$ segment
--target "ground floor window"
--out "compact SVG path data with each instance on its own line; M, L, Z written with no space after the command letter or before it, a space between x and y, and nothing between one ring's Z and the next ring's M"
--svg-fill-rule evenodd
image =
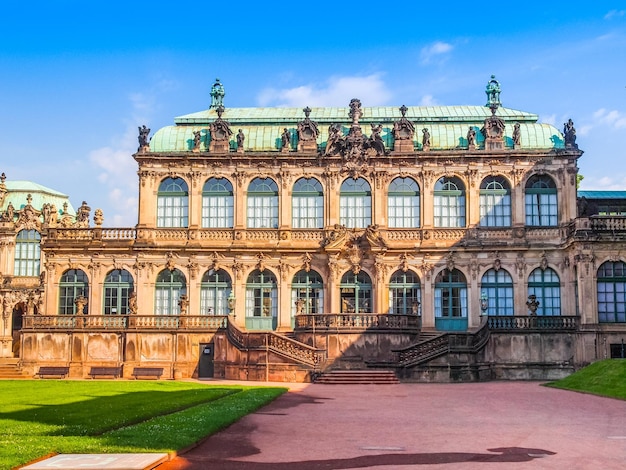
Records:
M230 276L223 270L216 271L211 269L204 274L201 281L200 310L200 315L229 315L228 298L232 290Z
M389 305L388 314L409 314L420 315L421 294L419 277L413 271L408 271L404 272L400 270L396 272L391 276L389 288Z
M373 304L372 291L372 284L371 279L368 274L362 271L356 274L350 271L344 274L341 280L340 290L341 300L341 313L371 313Z
M314 271L308 271L302 270L295 275L292 282L291 301L292 316L303 314L319 314L323 313L323 282L320 274Z
M603 323L626 322L626 263L619 261L615 262L607 261L598 268L597 281L598 320Z

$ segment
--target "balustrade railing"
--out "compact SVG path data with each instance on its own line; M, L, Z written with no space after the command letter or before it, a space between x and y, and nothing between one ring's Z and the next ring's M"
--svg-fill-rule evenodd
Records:
M144 329L187 330L214 330L226 328L228 321L228 316L216 316L204 315L194 316L188 315L182 316L172 315L63 315L32 315L23 317L22 330L44 330L100 329L111 330Z
M626 216L593 216L589 218L589 223L591 230L596 231L626 231Z
M550 331L559 330L565 330L569 331L578 329L579 325L579 317L575 316L488 316L488 326L491 331L504 330L546 330Z
M420 328L420 317L415 315L372 314L305 314L295 316L295 330L315 330L319 331L328 330L342 330L346 331L357 330L361 331L364 330L415 330Z

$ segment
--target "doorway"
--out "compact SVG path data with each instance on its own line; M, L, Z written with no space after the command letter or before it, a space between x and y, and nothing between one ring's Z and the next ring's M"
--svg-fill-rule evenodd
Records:
M214 378L214 343L206 343L204 344L200 344L200 349L198 371L198 378Z

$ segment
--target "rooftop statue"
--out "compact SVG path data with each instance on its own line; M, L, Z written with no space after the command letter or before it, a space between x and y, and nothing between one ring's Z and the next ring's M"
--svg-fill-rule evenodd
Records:
M328 156L337 155L343 152L343 150L345 147L344 138L341 131L341 124L330 124L328 131L328 138L326 146L324 155Z
M383 138L382 140L381 133L384 127L380 124L377 125L371 124L372 133L369 139L368 143L368 147L373 149L376 152L377 156L383 155L387 155L388 153L385 148Z
M138 128L139 132L138 140L139 142L139 146L138 150L142 150L142 148L147 147L149 144L149 138L150 128L148 128L144 125Z
M566 148L577 148L576 141L576 131L572 119L570 119L564 124L564 128L563 135L564 133L565 144Z
M501 88L499 82L495 79L495 75L491 75L491 79L488 83L485 91L487 95L488 99L486 106L492 108L501 106L500 98Z
M223 106L223 102L225 95L225 91L223 86L221 83L219 78L217 78L211 89L210 95L211 97L211 104L209 109L216 109L221 106Z

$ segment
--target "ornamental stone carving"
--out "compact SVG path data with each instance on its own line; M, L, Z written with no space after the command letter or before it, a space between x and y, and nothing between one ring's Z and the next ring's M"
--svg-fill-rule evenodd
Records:
M311 110L308 106L302 110L305 114L305 119L299 122L297 127L298 141L297 149L299 152L312 153L317 152L317 144L316 140L319 135L319 129L317 123L311 120L310 117Z
M233 133L228 122L221 117L225 110L223 106L219 105L216 110L218 115L218 118L210 124L209 130L210 134L210 139L209 151L213 153L227 153L230 148L230 137Z
M399 109L402 115L401 119L394 122L393 130L394 142L394 152L411 152L414 150L413 139L415 131L415 126L410 120L406 118L406 113L408 109L404 104Z
M16 230L20 230L24 229L29 230L34 230L41 231L41 223L40 219L41 215L41 212L37 210L31 205L32 199L32 195L28 193L27 198L27 203L22 210L18 211L18 218L15 224ZM8 208L6 212L9 212ZM12 220L12 215L10 217Z

